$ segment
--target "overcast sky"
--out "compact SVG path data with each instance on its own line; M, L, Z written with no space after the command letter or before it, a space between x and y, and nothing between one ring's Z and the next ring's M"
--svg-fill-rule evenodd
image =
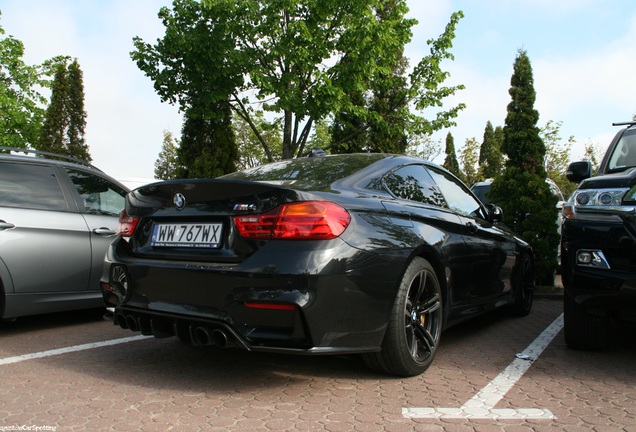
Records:
M451 73L448 85L463 84L467 87L449 102L449 106L463 101L468 106L457 119L457 127L450 129L458 149L468 138L475 137L481 142L487 121L503 126L510 97L508 93L515 58L519 49L526 50L532 64L537 96L535 107L540 113L540 128L550 120L562 122L562 138L573 136L577 142L573 151L573 158L581 157L584 143L592 142L605 147L618 129L611 122L631 120L636 111L636 54L636 9L632 0L408 0L410 15L418 20L412 43L406 49L413 65L428 53L427 40L441 34L453 11L462 10L465 16L459 23L453 49L455 60L444 67ZM163 0L0 0L0 27L26 45L25 61L30 64L38 64L56 55L67 55L77 58L84 75L87 121L86 136L94 164L116 178L152 178L156 159L161 148L164 129L179 137L182 118L176 107L161 102L153 89L153 82L142 74L130 58L133 37L137 35L150 43L163 36L164 29L156 15L160 7L172 2ZM442 141L449 130L438 132L435 138Z

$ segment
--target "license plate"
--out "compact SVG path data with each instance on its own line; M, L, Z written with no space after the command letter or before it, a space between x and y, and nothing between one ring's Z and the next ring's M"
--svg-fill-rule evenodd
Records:
M151 240L151 246L158 247L186 247L209 248L218 248L220 245L222 229L222 224L218 223L166 223L164 224L156 224L153 229Z

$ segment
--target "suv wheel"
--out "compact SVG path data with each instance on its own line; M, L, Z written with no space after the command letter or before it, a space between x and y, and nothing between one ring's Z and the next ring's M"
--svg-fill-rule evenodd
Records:
M566 344L572 349L587 350L601 350L606 347L609 330L609 318L590 314L567 293L564 296L564 331Z

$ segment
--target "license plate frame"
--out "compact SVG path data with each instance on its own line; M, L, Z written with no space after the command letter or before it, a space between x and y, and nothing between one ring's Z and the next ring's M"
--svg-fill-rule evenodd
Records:
M215 249L220 248L221 244L223 229L222 223L197 223L156 223L153 227L150 243L152 247L200 248L211 249Z

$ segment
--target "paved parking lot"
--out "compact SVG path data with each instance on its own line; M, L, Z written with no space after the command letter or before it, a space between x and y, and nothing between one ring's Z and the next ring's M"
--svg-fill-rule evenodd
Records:
M633 330L620 328L608 351L598 353L567 350L558 324L563 305L558 298L537 300L530 316L520 319L497 313L450 329L443 335L442 345L431 368L420 377L401 379L371 373L357 357L298 357L185 346L175 339L140 338L101 319L97 311L36 317L0 324L0 430L111 431L396 431L562 431L636 431L636 341ZM533 358L537 340L542 335L547 348ZM556 334L546 338L545 332L551 325Z

